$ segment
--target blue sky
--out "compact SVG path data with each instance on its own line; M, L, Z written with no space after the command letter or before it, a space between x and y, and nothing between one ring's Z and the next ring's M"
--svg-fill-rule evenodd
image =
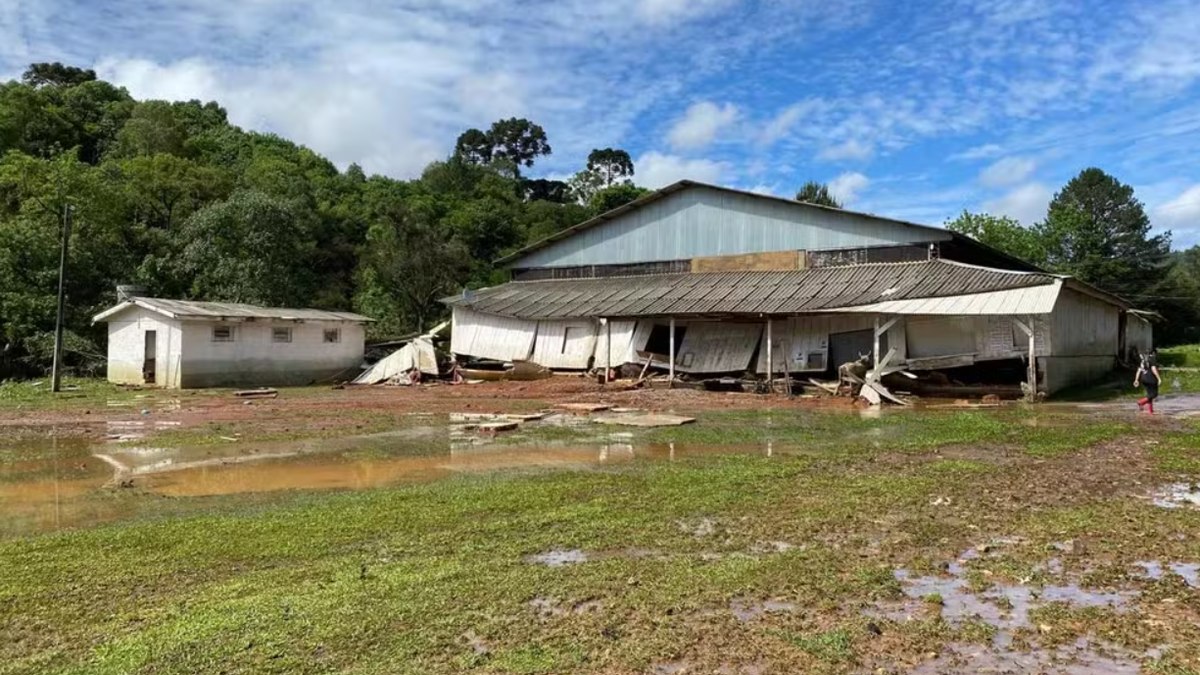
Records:
M728 0L568 0L513 2L470 0L300 3L288 0L0 0L0 76L14 77L31 61L60 60L90 67L140 97L217 99L239 126L280 133L320 151L342 166L356 160L370 171L406 178L449 151L458 132L508 115L526 116L546 126L554 151L534 171L561 178L579 169L591 147L625 147L635 159L638 182L654 188L684 177L789 196L806 179L826 180L851 208L938 225L964 209L1010 215L1030 224L1042 217L1051 194L1083 167L1097 165L1135 187L1158 229L1173 229L1176 248L1200 241L1200 2L1063 2L1028 0L893 2L871 0L743 2Z

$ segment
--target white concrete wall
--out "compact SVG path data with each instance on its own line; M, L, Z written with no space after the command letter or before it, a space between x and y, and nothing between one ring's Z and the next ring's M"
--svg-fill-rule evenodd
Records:
M182 323L182 387L301 385L333 378L351 379L359 374L358 368L363 362L365 333L363 325L351 322L323 321L289 322L285 321L256 320L239 322L186 321ZM231 326L234 330L234 340L230 342L213 341L214 326ZM292 342L273 342L274 327L292 329ZM324 330L328 328L341 330L339 343L324 343Z
M180 362L182 335L180 324L157 313L140 308L131 308L115 317L108 323L107 378L111 382L123 384L152 384L163 387L176 388L180 386ZM143 371L145 352L145 335L147 331L156 331L155 350L155 382L144 382Z

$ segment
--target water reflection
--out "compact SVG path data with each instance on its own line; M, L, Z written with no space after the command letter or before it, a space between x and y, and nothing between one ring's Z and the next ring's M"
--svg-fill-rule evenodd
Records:
M640 461L672 461L701 454L726 453L772 455L775 451L769 431L761 443L748 446L685 446L672 442L660 444L640 442L633 432L611 431L608 425L591 425L585 416L556 415L523 423L518 431L490 433L482 420L452 424L420 419L419 425L382 433L334 438L270 442L212 442L182 447L158 447L140 433L113 434L113 429L145 429L121 423L106 429L102 441L57 435L16 444L0 442L0 538L132 518L162 510L163 498L186 498L296 490L360 490L395 484L431 481L462 474L525 469L542 470L598 468ZM537 426L575 426L588 430L581 441L538 440ZM171 502L172 512L187 512L188 504Z

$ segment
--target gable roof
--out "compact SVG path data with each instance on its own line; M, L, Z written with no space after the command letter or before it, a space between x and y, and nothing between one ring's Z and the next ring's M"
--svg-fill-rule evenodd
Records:
M206 302L140 297L134 297L94 316L93 323L106 320L132 307L140 307L174 319L242 320L253 319L270 319L284 321L334 321L363 323L375 321L368 317L354 313L302 308L271 308L239 303Z
M1037 294L1034 305L1015 306L1006 312L994 309L977 313L1049 313L1065 278L1047 273L1000 270L935 259L920 262L864 264L789 271L692 273L630 277L513 282L442 300L448 305L525 319L542 319L587 317L690 316L741 314L759 315L843 311L903 300L958 297L1050 286L1046 293ZM1008 302L1019 297L1003 297Z
M946 229L857 211L802 202L791 199L684 179L649 193L635 200L541 239L494 261L498 265L505 265L581 232L613 220L625 214L663 199L671 195L688 189L701 188L783 204L801 210L815 210L864 218L878 222L912 228L928 233L931 239L938 240L953 239L957 241L965 240L974 244L978 243L966 236ZM1026 267L1032 267L1027 263L1011 258Z

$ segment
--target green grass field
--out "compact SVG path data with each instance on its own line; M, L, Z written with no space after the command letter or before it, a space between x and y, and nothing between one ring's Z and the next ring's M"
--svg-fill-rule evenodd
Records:
M1200 660L1200 593L1175 576L1145 581L1130 572L1137 560L1200 562L1200 510L1158 508L1141 496L1158 483L1200 479L1200 426L1188 422L1020 407L996 410L889 413L876 418L834 413L738 412L703 414L695 425L638 433L632 444L712 450L663 461L466 475L434 483L352 492L289 492L253 499L238 496L166 500L167 507L120 523L0 542L0 672L147 673L408 673L717 672L836 672L907 668L960 642L986 644L997 629L982 620L952 621L941 617L949 600L931 596L913 621L877 618L871 609L903 598L894 569L935 572L963 551L997 540L1015 541L967 564L972 585L1050 584L1045 567L1052 557L1082 586L1137 591L1140 598L1121 610L1050 603L1035 608L1030 625L1014 631L1014 644L1034 652L1096 635L1155 672L1195 673ZM567 550L584 560L555 568L529 562L529 555ZM787 608L742 619L731 608L765 601ZM1062 541L1081 542L1070 556L1056 551ZM555 430L554 442L585 441Z

